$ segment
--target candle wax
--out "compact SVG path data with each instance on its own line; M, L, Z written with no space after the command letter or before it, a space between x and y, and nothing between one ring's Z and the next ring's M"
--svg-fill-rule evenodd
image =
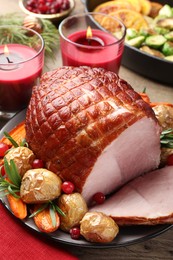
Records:
M26 107L30 99L32 91L32 87L37 83L37 79L41 76L43 62L40 61L39 57L35 57L34 59L29 60L32 57L34 57L37 53L35 50L27 46L18 44L8 44L9 52L12 53L10 61L13 63L8 64L8 60L6 63L0 64L0 111L9 112L15 112L20 109ZM20 57L20 61L23 59L23 63L14 63L12 57ZM0 56L3 52L4 46L0 46ZM24 62L26 60L28 60L27 62Z
M93 36L101 40L104 44L104 46L100 46L92 48L88 45L83 47L80 47L61 38L61 49L62 55L63 65L68 66L82 66L101 67L114 72L118 73L121 61L123 49L123 44L119 43L115 44L116 38L112 35L100 30L92 29ZM84 30L73 33L68 37L71 41L75 43L82 42L86 42L86 31Z

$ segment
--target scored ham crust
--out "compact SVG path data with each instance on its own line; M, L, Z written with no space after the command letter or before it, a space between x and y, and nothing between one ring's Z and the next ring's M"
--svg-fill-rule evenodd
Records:
M137 94L129 84L114 73L100 68L78 67L62 67L50 72L45 73L42 77L39 86L33 88L32 96L27 111L25 125L26 123L26 139L30 147L37 156L46 162L46 167L56 173L64 180L72 181L77 191L82 193L88 203L93 194L99 191L108 194L130 180L143 173L154 169L158 167L160 159L160 128L153 111L149 105L143 101L139 94Z
M127 184L123 187L117 192L105 201L103 205L98 205L89 210L102 212L113 218L118 225L141 225L143 224L152 225L169 223L173 223L173 195L172 191L173 183L173 166L169 166L145 174L136 178Z

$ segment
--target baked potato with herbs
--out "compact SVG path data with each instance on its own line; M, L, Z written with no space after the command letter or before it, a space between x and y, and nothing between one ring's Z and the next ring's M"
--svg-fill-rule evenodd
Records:
M31 203L31 204L48 202L49 200L53 200L60 196L61 192L61 188L62 182L60 178L54 173L46 169L42 168L37 168L39 169L32 169L27 171L24 175L22 179L20 190L20 195L22 200L26 203Z
M80 193L74 193L70 194L62 194L58 199L58 207L64 212L65 216L60 215L60 228L64 231L68 232L71 228L79 225L81 220L85 214L88 210L87 204L83 198Z

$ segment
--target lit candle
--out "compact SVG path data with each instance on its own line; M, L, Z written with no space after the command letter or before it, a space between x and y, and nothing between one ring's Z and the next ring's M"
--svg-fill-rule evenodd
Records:
M111 34L101 30L89 28L89 35L87 30L81 30L73 33L68 36L68 40L62 37L61 38L61 51L62 55L63 65L68 66L82 66L101 67L114 72L118 73L121 61L124 46L122 42L120 42Z
M15 112L27 106L31 96L32 88L36 83L37 80L40 76L42 71L43 63L43 58L38 56L36 51L32 48L28 46L20 44L9 44L6 46L0 46L0 111Z
M92 30L90 26L88 26L86 33L86 37L83 37L83 36L75 41L77 42L75 43L87 46L103 46L105 45L103 40L101 38L97 37L93 37L93 35Z

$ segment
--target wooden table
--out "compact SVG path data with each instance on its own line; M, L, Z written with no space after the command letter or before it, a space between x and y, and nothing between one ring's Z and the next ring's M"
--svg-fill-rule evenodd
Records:
M126 259L135 260L147 260L145 259L161 260L165 259L169 260L173 259L173 230L171 229L163 234L157 237L142 243L120 248L114 249L115 248L107 249L93 249L70 247L68 246L68 250L69 250L81 259L91 260L100 259L98 260L107 259L113 259L122 260ZM156 101L173 102L173 91L172 87L152 81L141 76L136 74L128 69L122 66L120 70L120 76L129 82L133 87L137 91L141 91L145 88L147 88L147 92L149 95L152 101ZM10 12L21 12L17 0L7 0L9 1L0 0L0 14L4 14ZM45 71L54 69L61 66L61 55L58 49L55 63L50 61L46 64ZM76 6L73 12L74 13L84 12L84 8L80 0L76 0ZM0 128L5 123L1 121L0 124ZM67 246L63 247L67 248ZM154 74L154 67L153 72Z

